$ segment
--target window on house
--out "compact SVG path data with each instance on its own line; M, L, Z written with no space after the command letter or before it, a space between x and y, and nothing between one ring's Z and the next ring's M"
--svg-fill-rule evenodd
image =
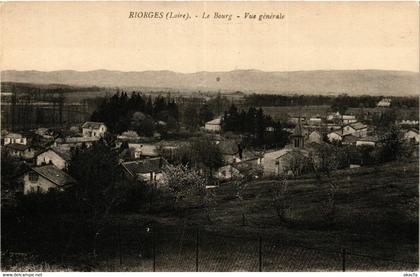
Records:
M38 174L37 174L34 172L30 172L29 175L29 180L32 182L37 182L39 177Z

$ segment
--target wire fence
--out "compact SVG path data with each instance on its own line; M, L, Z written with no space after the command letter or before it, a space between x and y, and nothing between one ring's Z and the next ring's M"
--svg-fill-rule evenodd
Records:
M82 259L91 266L85 270L102 271L130 271L139 272L143 271L176 272L184 271L215 272L247 271L251 272L300 271L417 271L419 267L418 261L409 261L363 254L357 252L352 249L338 248L334 250L302 246L261 235L251 236L243 236L225 235L196 228L159 228L140 226L118 226L118 228L106 228L97 233L90 241L82 241L82 236L72 236L71 240L67 239L55 245L57 260L66 265L79 264ZM73 246L84 244L83 248ZM31 244L32 248L38 246Z

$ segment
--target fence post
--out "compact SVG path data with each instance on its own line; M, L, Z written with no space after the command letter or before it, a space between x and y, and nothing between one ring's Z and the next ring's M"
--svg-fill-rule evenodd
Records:
M195 262L196 272L200 271L199 270L199 256L198 258L199 252L199 230L197 227L196 232L196 247L195 251L196 253L195 258Z
M121 266L123 262L122 261L122 250L121 235L121 223L119 223L118 226L118 239L119 255L119 260L120 266Z
M262 272L262 237L260 234L259 239L259 272Z
M156 230L154 226L152 230L153 234L152 234L153 236L152 238L153 242L153 272L155 272L156 268Z
M346 266L346 250L344 247L342 250L342 271L345 272Z

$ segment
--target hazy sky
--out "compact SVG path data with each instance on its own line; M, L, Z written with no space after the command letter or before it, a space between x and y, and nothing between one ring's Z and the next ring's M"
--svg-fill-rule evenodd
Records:
M1 68L21 70L60 70L64 69L85 70L105 69L129 71L158 70L172 70L180 72L211 71L227 71L237 69L258 69L268 71L285 71L327 69L377 69L419 71L419 40L418 5L414 2L373 3L363 2L338 3L334 2L303 3L291 2L264 3L250 2L180 2L176 3L130 2L95 2L27 3L4 3L1 9ZM185 21L178 19L128 19L130 11L182 12L189 12L193 19ZM281 13L285 15L285 19L260 21L243 19L245 12L260 14ZM200 19L202 12L208 12L213 18L214 12L233 15L232 20Z

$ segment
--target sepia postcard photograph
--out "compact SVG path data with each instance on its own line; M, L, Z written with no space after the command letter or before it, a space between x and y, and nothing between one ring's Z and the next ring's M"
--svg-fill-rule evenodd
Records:
M362 274L392 272L397 276L416 277L419 270L419 3L414 1L397 2L177 1L98 2L94 1L36 2L0 1L1 207L1 276L24 277L81 272L150 272L250 272L305 273L326 272Z

